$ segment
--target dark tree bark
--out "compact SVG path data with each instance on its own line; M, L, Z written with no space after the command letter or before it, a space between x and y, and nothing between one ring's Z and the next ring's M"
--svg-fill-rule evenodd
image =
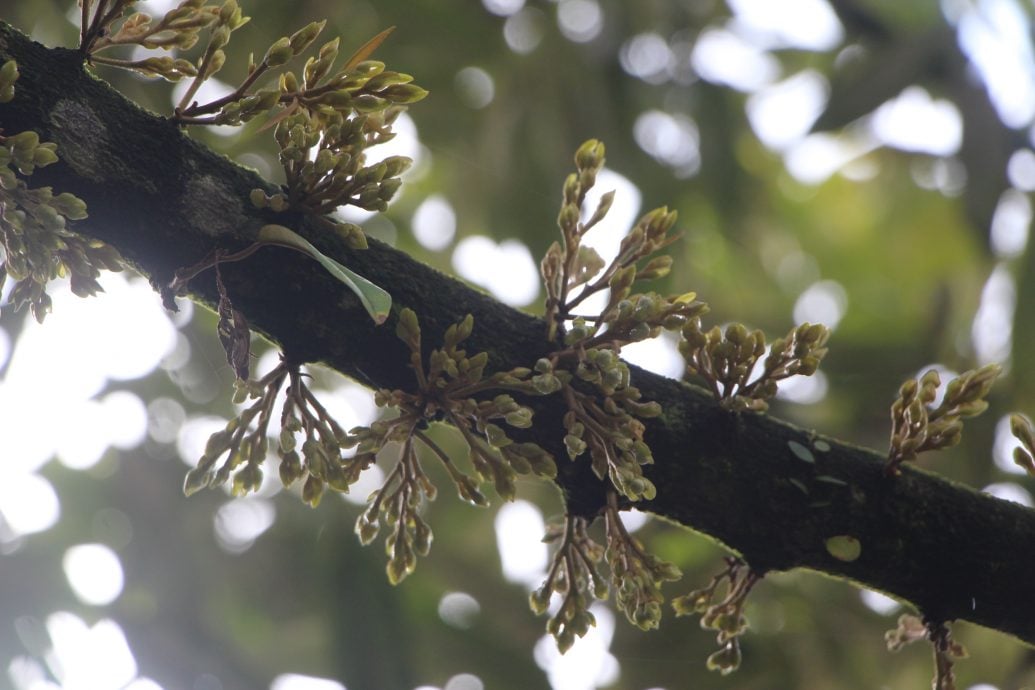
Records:
M908 466L898 478L886 478L880 453L839 442L760 414L732 414L719 407L704 390L635 369L634 380L646 399L660 402L665 413L648 425L647 437L656 462L644 470L658 488L657 498L638 507L718 539L760 571L807 568L850 580L910 602L933 621L965 619L1035 643L1035 512ZM176 270L199 260L217 246L232 251L249 245L262 225L274 220L248 203L250 189L272 185L192 140L174 124L133 105L88 71L78 51L44 48L0 21L0 62L15 57L21 72L14 101L0 105L0 123L8 134L29 129L58 144L59 163L35 172L30 183L76 194L88 203L89 218L74 225L77 231L111 244L156 286L167 285ZM394 299L393 315L384 326L374 326L353 295L304 256L275 247L263 249L244 262L224 266L223 278L236 307L295 362L321 362L371 387L414 388L406 349L394 334L395 315L405 306L417 311L428 344L436 345L447 326L473 313L475 328L467 349L489 351L491 370L529 365L551 350L543 321L511 309L375 240L367 251L350 251L301 217L275 218L304 235L321 250L387 289ZM536 409L536 421L528 436L559 458L559 484L573 513L592 517L603 505L605 487L582 461L568 462L561 443L559 400L543 398L526 401ZM827 538L847 534L861 541L861 556L848 563L827 552ZM218 298L210 271L191 282L192 298L212 306ZM804 462L788 445L792 440L812 450L815 462Z

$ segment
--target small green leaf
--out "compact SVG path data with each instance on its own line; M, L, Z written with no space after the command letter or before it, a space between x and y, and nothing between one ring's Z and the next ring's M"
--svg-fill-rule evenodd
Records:
M847 535L839 535L827 539L825 543L827 552L836 559L846 562L851 562L857 560L861 554L862 547L860 542L857 538Z
M815 459L811 451L803 445L795 441L788 441L787 445L795 456L804 462L815 463Z
M391 295L378 286L325 255L298 234L286 227L275 224L267 224L260 229L258 238L259 242L289 247L307 254L321 264L329 273L349 287L357 296L375 323L381 325L387 318L391 308L392 300Z
M345 63L341 70L343 72L348 72L362 62L368 59L370 56L394 30L396 26L390 26L370 39L353 54Z

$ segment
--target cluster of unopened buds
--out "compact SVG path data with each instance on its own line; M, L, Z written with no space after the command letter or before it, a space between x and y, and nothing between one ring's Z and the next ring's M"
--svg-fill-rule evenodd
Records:
M677 616L701 614L700 623L703 628L716 631L720 649L707 658L707 667L724 675L731 673L739 667L741 660L739 638L749 627L743 612L745 602L753 587L762 578L743 561L734 557L727 557L725 569L715 576L707 587L693 591L671 601ZM724 584L726 593L716 602L716 596Z

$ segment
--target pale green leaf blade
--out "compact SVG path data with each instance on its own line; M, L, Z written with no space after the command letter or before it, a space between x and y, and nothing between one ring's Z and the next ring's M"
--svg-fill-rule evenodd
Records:
M373 320L379 325L388 318L392 302L391 295L370 281L323 254L305 239L287 227L275 224L267 224L260 229L258 238L260 242L285 246L305 253L317 261L332 275L350 288L357 296Z

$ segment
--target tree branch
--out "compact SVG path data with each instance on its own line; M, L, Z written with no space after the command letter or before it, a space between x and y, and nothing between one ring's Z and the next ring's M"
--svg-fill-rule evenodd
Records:
M295 362L321 361L368 386L414 389L406 348L394 335L395 316L403 306L417 311L428 344L436 344L447 326L473 313L476 327L467 347L491 352L490 370L529 365L550 350L544 321L511 309L375 240L367 251L352 251L302 217L277 216L252 208L247 197L255 186L274 191L269 183L191 140L172 122L141 110L84 69L78 51L44 48L0 21L0 62L15 57L21 72L14 101L0 105L0 122L7 133L31 129L58 145L59 163L33 174L31 182L76 194L88 203L89 217L74 229L112 244L156 286L167 285L176 269L194 263L217 247L233 252L250 244L263 224L274 221L295 228L321 250L390 291L396 303L388 323L376 328L352 294L300 254L266 247L246 261L225 266L221 274L236 307ZM647 438L657 462L645 471L658 488L656 500L637 506L718 539L744 556L757 571L807 568L851 580L911 602L932 620L965 619L1035 643L1035 512L908 466L898 478L885 477L880 454L819 436L764 415L726 413L705 391L633 368L635 386L664 407L664 415L648 424ZM560 401L553 396L525 401L536 409L536 423L527 436L555 454L561 471L558 481L573 513L592 517L605 505L604 488L583 461L567 462L562 442ZM826 539L847 534L861 541L861 556L848 563L827 552ZM191 282L192 297L213 307L218 298L211 271Z

